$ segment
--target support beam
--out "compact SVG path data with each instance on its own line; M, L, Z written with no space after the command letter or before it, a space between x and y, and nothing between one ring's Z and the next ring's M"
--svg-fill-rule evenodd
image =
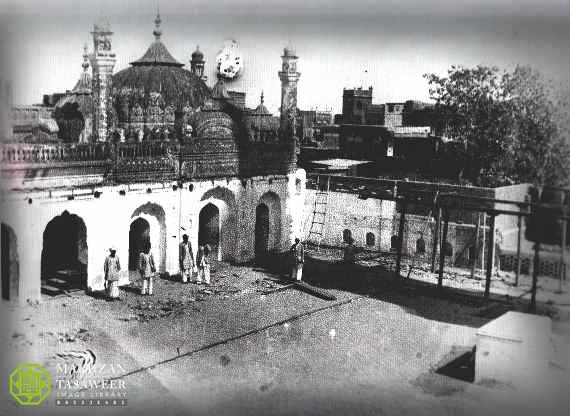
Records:
M443 235L441 240L440 255L439 272L437 288L440 289L443 287L443 278L445 259L445 247L447 242L447 238L449 221L449 211L445 209L444 214L443 222L444 220Z
M435 210L436 214L435 225L433 236L432 250L431 257L431 273L435 272L436 259L437 253L437 248L439 244L439 236L441 225L442 209L436 205Z
M563 289L563 282L566 278L566 268L565 251L566 247L567 229L567 220L563 219L562 222L562 228L561 251L561 267L559 279L559 292L562 293Z
M486 265L486 277L484 297L488 299L490 295L490 291L492 272L494 261L493 255L495 250L494 251L495 239L495 214L491 214L489 224L489 242L488 257Z
M474 256L472 260L471 269L471 279L473 279L475 274L476 265L478 257L479 249L479 237L480 227L481 217L481 213L477 213L477 221L475 233L474 254Z
M529 308L529 312L536 312L536 296L537 286L538 274L540 270L540 260L539 256L540 250L540 243L536 242L534 246L534 253L533 270L532 283L531 294L531 298Z
M483 229L482 240L481 261L481 269L482 271L486 270L485 263L485 256L486 258L485 251L486 243L487 235L486 237L487 223L487 213L483 211Z
M515 284L515 288L517 285L518 287L521 268L521 249L522 227L522 216L518 216L518 221L517 228L518 226L517 247L517 258L516 269Z
M396 262L396 270L395 272L397 277L400 277L401 266L402 248L403 250L404 233L406 210L406 200L402 198L401 203L401 212L399 225L398 238L398 242Z

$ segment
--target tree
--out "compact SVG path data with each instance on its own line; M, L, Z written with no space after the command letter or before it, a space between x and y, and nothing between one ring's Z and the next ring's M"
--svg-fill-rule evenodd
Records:
M513 72L505 77L504 86L509 96L508 109L512 118L510 131L511 139L514 145L513 152L514 171L518 182L530 182L536 185L545 185L564 186L568 185L570 154L570 94L567 88L544 80L540 73L528 67L517 67Z
M462 157L464 161L460 176L477 185L486 186L496 186L518 182L532 182L538 185L559 185L566 181L569 157L568 136L568 94L561 93L551 83L547 83L539 73L527 67L518 67L511 73L492 67L478 66L472 69L452 66L447 77L440 77L434 74L426 74L430 87L430 97L436 101L437 122L439 130L463 145Z

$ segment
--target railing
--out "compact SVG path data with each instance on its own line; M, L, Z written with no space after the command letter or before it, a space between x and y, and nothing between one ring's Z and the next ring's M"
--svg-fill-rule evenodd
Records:
M0 163L7 168L26 169L26 166L37 167L37 165L62 165L80 162L89 165L93 162L104 162L113 170L109 172L108 180L133 180L142 175L148 180L152 180L154 171L157 177L162 177L167 169L169 179L176 179L177 175L193 178L242 175L285 174L295 168L296 164L293 145L289 143L249 143L241 145L230 139L200 138L181 144L173 142L110 143L67 144L63 143L0 143Z
M5 143L0 146L0 161L4 164L23 164L46 163L85 161L102 161L108 159L110 154L110 146L104 143L82 144L38 144L16 143Z

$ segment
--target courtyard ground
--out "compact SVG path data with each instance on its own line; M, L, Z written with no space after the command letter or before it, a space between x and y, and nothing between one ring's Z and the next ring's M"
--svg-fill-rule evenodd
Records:
M8 375L20 362L38 362L55 375L57 364L73 361L68 352L92 350L99 362L126 366L127 408L68 408L55 407L53 394L40 408L21 408L2 388L2 414L109 414L276 414L509 414L565 414L570 404L570 310L564 301L548 302L549 295L541 295L538 312L553 318L553 352L548 377L537 391L518 391L515 387L498 383L475 384L436 374L435 369L475 345L475 330L508 310L525 311L527 300L498 293L488 301L469 293L450 290L439 293L431 286L411 279L404 282L394 278L387 270L361 262L348 274L336 264L314 261L307 263L304 279L314 285L329 290L338 300L326 301L296 289L280 290L284 270L269 262L268 268L215 263L211 287L179 283L175 277L156 280L154 297L140 297L137 284L122 289L121 301L111 303L103 296L78 293L62 295L22 306L2 304L2 374Z

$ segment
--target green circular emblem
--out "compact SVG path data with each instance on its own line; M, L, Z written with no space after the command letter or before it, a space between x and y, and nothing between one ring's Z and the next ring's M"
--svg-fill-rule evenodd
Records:
M40 405L51 392L51 376L40 364L24 363L19 366L10 376L10 394L22 405Z

